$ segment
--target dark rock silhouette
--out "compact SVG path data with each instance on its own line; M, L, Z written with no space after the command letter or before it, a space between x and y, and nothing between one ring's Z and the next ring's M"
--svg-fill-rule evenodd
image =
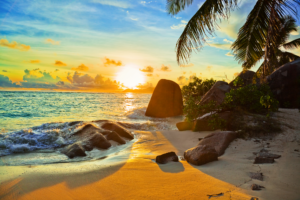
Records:
M111 143L109 143L105 137L100 133L96 133L92 135L89 139L90 144L94 147L96 147L102 149L109 149L107 148L111 147Z
M267 77L267 81L275 97L279 102L280 103L280 107L289 108L300 108L300 59L298 59L294 61L286 64L280 67L270 75Z
M243 85L241 86L245 86L248 85L253 84L254 76L255 76L255 72L248 70L244 70L246 71L242 71L234 80L229 83L229 84L232 88L236 87L234 85L234 81L239 78L241 78L243 81Z
M155 88L148 106L145 115L151 117L163 118L167 117L171 117L181 115L183 114L183 103L181 90L178 84L170 80L162 79L161 79Z
M156 162L160 164L164 164L172 161L175 162L179 162L178 157L175 152L169 152L164 154L163 154L156 157Z

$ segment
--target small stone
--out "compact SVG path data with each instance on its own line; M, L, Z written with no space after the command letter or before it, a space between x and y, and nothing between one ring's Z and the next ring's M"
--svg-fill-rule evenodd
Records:
M163 154L156 157L156 162L160 164L165 164L172 161L177 162L179 162L178 157L175 152L169 152L164 154Z
M263 174L261 173L250 172L249 176L251 177L249 178L256 179L262 181L263 181Z
M256 197L253 197L249 200L260 200Z
M261 190L261 189L266 187L258 185L256 185L258 184L253 184L251 187L252 190Z
M255 164L259 164L270 163L274 163L274 161L275 163L274 158L262 157L256 157L254 163Z

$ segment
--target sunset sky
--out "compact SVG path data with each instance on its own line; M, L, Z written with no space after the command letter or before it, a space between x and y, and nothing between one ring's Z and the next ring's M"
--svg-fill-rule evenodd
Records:
M173 17L166 12L166 0L148 1L124 0L7 0L1 0L0 11L0 89L31 88L74 90L86 90L113 91L127 88L147 88L151 86L155 86L159 79L171 79L182 85L186 84L190 76L195 76L204 78L225 79L225 74L230 81L236 73L242 70L241 66L234 58L230 49L231 43L235 40L239 29L245 21L248 14L255 4L256 0L240 0L239 9L232 13L228 21L223 21L214 37L210 38L209 43L199 52L193 54L189 64L180 67L176 62L175 45L186 24L200 6L203 0L196 1L184 11ZM299 31L292 34L291 39L299 38ZM292 52L300 56L300 49ZM251 70L256 70L258 66Z

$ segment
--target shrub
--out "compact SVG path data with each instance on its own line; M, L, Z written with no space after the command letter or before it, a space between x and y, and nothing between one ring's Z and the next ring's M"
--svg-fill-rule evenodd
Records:
M183 86L182 91L183 100L184 104L192 98L201 99L202 96L207 93L216 82L216 80L212 79L207 79L203 81L202 79L195 77L194 76L194 81L185 86Z
M224 102L222 106L223 110L224 108L233 109L239 109L247 111L254 113L264 113L267 111L274 111L278 110L278 108L279 102L274 98L272 93L268 85L267 84L263 84L259 86L255 85L256 84L252 84L240 88L231 90L228 94L227 92Z

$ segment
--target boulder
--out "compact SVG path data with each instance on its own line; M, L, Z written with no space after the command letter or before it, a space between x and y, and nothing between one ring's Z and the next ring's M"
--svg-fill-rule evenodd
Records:
M187 161L188 162L195 165L202 165L213 161L218 160L218 154L214 147L207 145L197 145L196 147L189 149L188 150L184 152L184 157Z
M90 144L94 147L96 147L102 149L109 149L107 148L111 147L111 143L109 143L105 137L100 133L94 133L89 139Z
M94 134L94 133L98 133L102 130L96 126L92 124L86 124L85 126L73 134L73 136L86 137L88 137Z
M213 131L213 127L210 127L209 125L209 121L211 117L213 114L217 114L217 116L221 119L225 120L227 124L226 127L230 125L228 125L230 122L230 118L232 117L232 113L229 111L224 111L226 112L216 113L214 112L203 115L195 120L194 121L192 129L194 131Z
M231 90L231 88L227 82L221 81L217 81L213 86L202 98L200 102L201 105L206 104L212 101L215 101L217 105L219 105L223 102L225 98L225 94Z
M151 117L163 118L167 117L171 117L181 115L183 114L183 102L181 90L178 84L170 80L162 79L161 79L155 88L147 108L145 115Z
M237 138L237 136L236 132L230 131L222 131L218 132L215 132L210 134L201 140L198 144L199 145L204 145L213 147L216 151L218 155L219 156L223 155L226 149L233 140Z
M124 137L128 139L134 139L134 136L126 129L120 125L113 122L108 122L104 123L101 127L104 129L112 131L115 131L119 136Z
M69 158L73 159L71 158L77 157L81 157L86 156L85 150L84 149L80 143L75 143L70 145L65 149L64 154L65 152L65 156L66 154Z
M280 107L289 108L300 108L300 58L299 58L294 61L283 65L276 70L270 75L267 77L267 81L276 99L279 101Z
M245 86L248 85L253 84L253 80L255 75L255 72L248 70L244 70L246 71L242 71L234 80L229 83L229 84L232 88L236 86L234 86L234 81L239 78L241 78L243 81L243 85L241 86Z
M163 154L156 157L156 162L160 164L164 164L172 161L177 162L179 162L178 157L175 152L169 152L164 154Z
M119 143L120 144L126 144L126 141L117 134L116 132L112 131L108 134L107 133L106 139L108 140L112 140Z
M179 122L175 124L177 125L176 126L179 131L192 130L193 127L193 123L191 122Z

